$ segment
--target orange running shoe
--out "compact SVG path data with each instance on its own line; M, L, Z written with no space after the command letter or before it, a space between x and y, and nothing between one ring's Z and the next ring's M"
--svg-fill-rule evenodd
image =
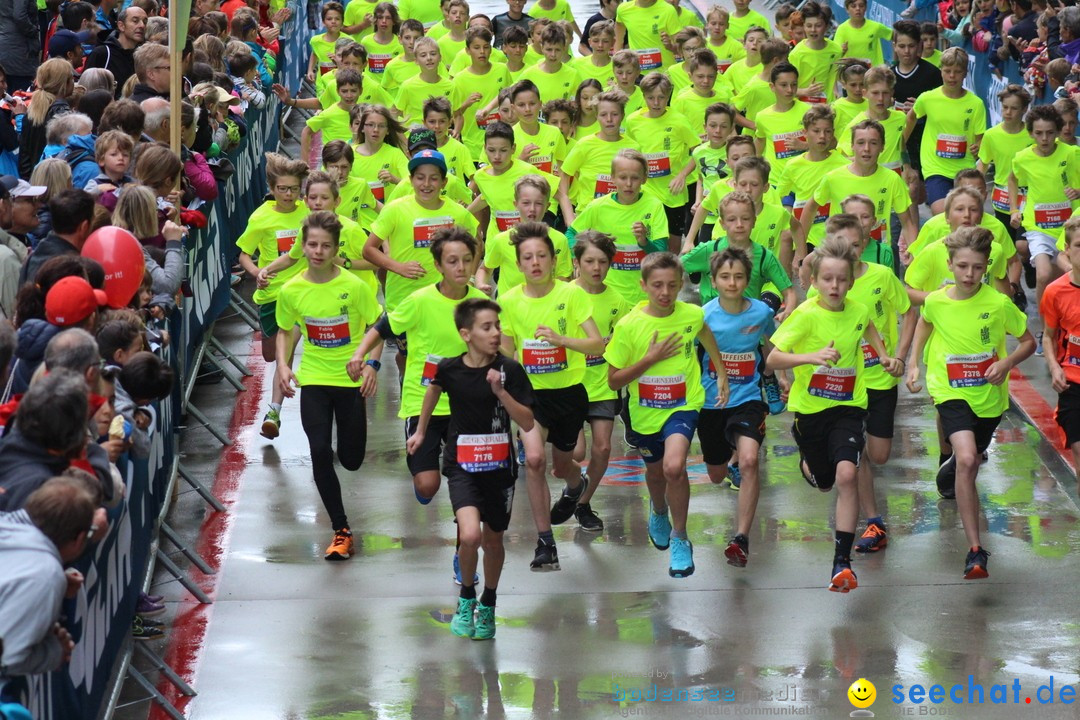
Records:
M989 574L987 569L989 552L978 546L971 549L967 555L964 576L965 580L982 579L987 578Z
M886 528L882 525L873 522L868 524L866 529L860 538L855 544L855 552L866 553L876 552L885 548L888 542Z
M349 559L353 553L354 546L352 534L348 528L344 528L336 531L334 537L325 554L325 560L338 561Z
M835 592L846 593L858 587L857 579L855 573L851 570L850 561L844 560L838 560L834 562L833 574L828 590Z

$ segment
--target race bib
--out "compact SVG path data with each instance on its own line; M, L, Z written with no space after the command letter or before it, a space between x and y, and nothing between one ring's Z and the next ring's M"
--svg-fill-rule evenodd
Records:
M535 167L542 171L550 174L553 170L553 159L552 155L549 154L545 155L535 155L530 158L529 162Z
M335 317L325 318L305 317L304 321L308 340L313 346L321 348L333 348L340 347L350 344L351 338L348 316L343 314Z
M826 222L829 216L830 208L831 203L827 203L818 207L817 211L812 224L817 224ZM808 200L795 200L793 207L793 214L796 219L800 220Z
M960 135L941 134L937 137L935 154L940 158L947 159L962 159L966 157L968 144L966 136Z
M717 70L720 75L724 74L733 63L731 59L727 58L723 59L719 59L717 63Z
M826 95L822 93L822 94L809 95L799 96L798 99L806 103L813 104L823 104L828 102Z
M611 265L612 269L625 270L636 272L640 271L641 264L646 254L644 249L637 245L616 245L616 252Z
M522 364L527 374L545 374L558 372L567 369L568 365L566 348L562 346L554 346L542 340L524 340L522 351Z
M793 148L796 141L806 141L804 131L792 131L771 136L775 155L778 159L782 159L796 156L801 154L806 151Z
M885 222L881 221L873 228L872 228L869 234L871 239L881 242L884 236L884 232L887 226Z
M898 174L902 176L903 172L903 167L901 162L897 161L896 162L884 163L882 164L885 168L893 171Z
M648 178L652 178L668 176L671 174L671 166L669 154L666 152L659 152L655 153L646 153L645 157L647 161L648 173Z
M497 229L501 232L506 231L520 222L520 212L516 210L510 211L496 211L494 212Z
M453 218L449 216L418 218L413 221L413 234L414 248L419 249L429 248L432 242L434 234L441 229L453 227Z
M381 180L374 181L369 181L368 184L371 191L374 196L379 202L383 202L385 199L385 186Z
M662 67L662 53L660 48L646 48L636 50L638 56L640 69L643 73L644 72L656 69Z
M610 174L600 174L596 176L594 188L594 198L609 194L615 191L615 187Z
M997 359L996 350L972 355L946 355L946 362L947 375L950 387L957 388L966 388L983 386L988 382L985 377L986 372Z
M829 400L843 402L853 400L856 375L856 368L850 367L839 367L819 366L814 371L809 381L808 388L808 393L813 396Z
M481 119L477 122L477 126L482 129L486 129L487 126L493 122L500 120L500 116L497 111L489 114Z
M1065 352L1065 364L1076 366L1080 366L1080 337L1069 334Z
M393 59L393 55L389 54L368 54L368 72L376 74L381 74L385 72L386 65Z
M425 387L429 385L435 376L438 364L442 358L436 355L428 354L425 359L421 377L421 385Z
M684 374L674 376L644 376L638 379L639 406L658 409L669 409L686 405L686 384Z
M300 231L296 229L285 229L275 231L276 242L279 256L287 254L291 249Z
M1011 209L1009 197L1009 192L1007 186L995 184L993 188L991 199L994 208L999 212L1009 214ZM1022 192L1020 195L1020 206L1022 206L1024 199Z
M472 473L479 472L487 472L510 468L510 447L506 433L496 434L485 434L459 435L457 439L457 463L464 471Z
M729 353L721 352L721 357L729 384L738 385L750 383L755 379L758 360L757 354L752 352L742 353ZM710 378L716 378L716 370L710 356L709 367Z
M1054 229L1061 228L1071 216L1072 212L1070 202L1065 201L1056 203L1036 203L1034 207L1034 216L1036 226L1041 229Z
M586 367L593 367L603 365L605 362L603 355L586 355ZM611 334L603 338L605 347L610 342Z
M319 62L319 74L324 75L334 70L336 67L335 63L331 62Z
M880 365L881 361L879 356L873 346L865 340L861 340L861 347L864 365L864 368L869 368L875 366Z

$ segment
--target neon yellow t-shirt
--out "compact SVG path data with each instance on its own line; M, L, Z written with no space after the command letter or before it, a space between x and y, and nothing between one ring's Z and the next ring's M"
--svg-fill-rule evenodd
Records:
M259 268L265 267L282 255L287 254L299 236L302 223L309 211L303 204L298 202L294 210L288 213L283 213L276 210L276 201L268 200L261 205L249 216L245 230L235 242L241 251L253 257L257 255L256 263ZM253 295L254 302L260 305L267 304L275 300L281 287L301 269L295 265L272 278L266 288L256 289Z
M377 41L374 34L363 36L360 43L367 51L368 55L367 62L367 70L364 75L365 80L370 80L381 84L387 66L391 60L403 54L404 50L397 36L393 37L390 43L382 44Z
M499 298L511 289L525 283L525 278L517 263L516 251L511 241L511 229L499 233L485 243L484 264L489 270L499 269L499 276L497 286ZM555 277L560 278L570 278L573 274L573 267L569 242L564 234L554 229L549 229L549 235L555 247Z
M483 75L476 74L469 68L456 75L453 80L450 96L451 106L456 109L462 106L472 93L481 93L481 99L466 109L463 113L462 139L472 158L483 157L484 133L488 123L498 116L497 112L487 117L482 125L477 123L476 112L486 106L498 93L500 89L510 85L510 78L505 66L493 63L487 73Z
M837 29L834 38L835 42L842 46L846 44L847 48L842 57L855 58L869 62L872 67L883 64L883 58L882 41L890 42L892 37L892 29L882 24L865 18L862 27L856 28L852 25L850 20L841 23Z
M451 77L455 77L467 68L472 65L472 59L469 55L466 47L459 51L450 64L449 73ZM492 47L489 57L489 61L494 64L506 66L507 61L505 54L500 49Z
M873 174L865 177L854 175L846 165L831 171L824 176L814 195L815 202L820 206L830 205L829 215L842 213L842 201L853 194L865 194L875 201L875 216L880 223L870 233L872 239L877 241L888 240L891 236L888 232L891 213L901 213L907 210L911 202L906 184L898 174L879 165Z
M374 290L368 285L350 273L339 271L332 280L321 283L310 282L305 273L298 274L283 286L278 296L275 313L278 326L284 330L299 325L304 339L304 347L296 375L298 384L302 387L308 385L343 387L361 387L362 380L353 381L347 374L346 365L354 353L368 326L377 320L381 312Z
M434 26L443 18L439 5L428 0L398 0L398 6L401 19L416 19L429 29L429 34L435 30Z
M813 196L825 175L834 170L847 164L845 159L839 152L831 151L823 161L811 161L807 153L794 158L786 164L776 180L777 193L782 197L794 192L794 203L792 207L792 213L797 220L801 218L805 205ZM821 242L825 233L825 224L830 214L830 207L826 205L819 207L806 241L816 246Z
M637 53L642 74L667 68L674 63L674 56L662 43L660 33L665 33L672 38L682 27L674 8L665 0L655 0L646 6L641 5L639 0L632 0L618 6L616 13L616 22L622 24L627 31L628 47Z
M749 78L746 83L736 94L732 100L733 104L748 118L757 118L758 114L776 104L776 96L770 84L764 80L757 74Z
M630 304L635 305L646 298L640 286L642 260L647 254L667 249L668 229L667 216L663 206L657 198L646 193L641 194L637 202L629 205L619 204L616 193L612 193L596 199L587 204L576 217L570 228L574 236L589 229L611 234L617 247L605 283L615 290ZM633 233L633 224L640 222L646 227L648 240L643 247Z
M1033 147L1022 150L1013 157L1012 172L1020 186L1028 188L1023 207L1023 226L1026 230L1042 232L1055 238L1061 238L1065 222L1070 218L1080 201L1070 201L1064 193L1067 187L1080 187L1080 156L1073 146L1065 145L1059 141L1051 155L1045 158L1037 155Z
M491 167L483 168L476 172L473 179L488 208L490 216L489 223L484 237L493 237L500 232L507 230L520 219L520 214L514 204L514 184L518 178L531 174L539 175L549 183L550 197L554 198L558 185L558 180L553 176L540 170L528 163L515 159L509 168L500 175L493 175L488 172Z
M688 73L685 67L685 61L681 61L673 64L666 71L673 86L673 94L677 94L691 85L691 81Z
M940 69L941 63L942 51L935 49L929 56L922 58L936 67Z
M944 239L951 231L946 214L943 213L932 217L920 228L916 241L908 247L908 252L914 257L918 255L922 249L934 241ZM1016 254L1015 245L1007 229L997 218L990 214L984 213L980 219L979 226L991 231L993 235L993 242L1001 246L1004 260L1008 260Z
M337 208L337 214L348 218L360 224L365 230L369 230L376 217L376 200L367 182L361 178L349 177L345 184L339 187L339 194L341 201Z
M930 243L924 247L914 259L905 273L905 281L908 286L923 292L929 292L955 283L954 275L948 266L948 248L939 240ZM1003 247L996 243L992 243L984 283L988 283L990 279L999 279L1005 277L1006 263L1003 258Z
M825 85L820 95L800 97L803 101L813 103L831 102L835 97L835 87L838 71L837 62L842 56L842 47L836 42L826 38L824 48L817 50L811 48L806 40L800 41L789 55L789 62L797 68L799 73L799 87L807 87L818 82Z
M720 77L718 82L727 86L730 94L734 97L738 91L745 87L755 75L759 75L762 71L763 67L760 61L752 65L747 64L747 59L744 54L744 57L734 61Z
M653 193L666 207L680 207L688 203L688 194L685 185L680 193L672 193L669 188L672 177L680 172L690 161L690 151L700 143L700 139L685 118L669 110L657 118L648 117L646 109L627 117L627 135L637 142L648 163L648 178L645 185L645 191ZM685 183L692 183L696 178L696 173L692 170Z
M349 110L342 109L339 104L335 104L306 120L306 126L314 132L321 132L323 144L336 140L350 141L352 136Z
M527 146L531 144L536 144L540 148L527 162L543 172L553 174L557 172L561 163L565 160L568 150L566 141L560 130L555 126L542 123L538 125L537 135L528 134L520 122L514 127L516 139L517 149L519 153Z
M420 416L424 396L439 361L446 357L456 357L468 350L454 323L454 310L465 299L487 297L480 291L470 285L463 300L452 300L441 293L436 285L430 285L408 295L387 317L394 334L407 334L409 352L406 358L398 417L404 419ZM442 393L434 411L433 416L448 416L450 412L449 399L446 393Z
M405 80L420 75L421 69L415 61L406 59L403 54L389 61L384 69L380 82L382 86L391 96L396 103L399 94L401 85Z
M788 160L805 152L791 147L792 141L805 140L805 131L802 124L802 118L810 106L797 100L792 107L786 111L780 112L773 107L760 111L755 119L756 127L754 137L764 140L764 156L769 163L773 172L780 172Z
M442 278L434 267L434 261L429 248L434 234L438 229L459 226L475 235L477 227L476 219L464 208L452 202L442 202L440 208L432 210L422 207L412 195L394 201L385 205L373 224L371 232L388 245L390 258L403 263L418 261L426 271L424 275L415 279L407 279L395 273L387 273L385 290L386 308L391 312L408 295L420 288L437 283Z
M992 288L983 286L974 296L965 300L955 300L949 297L947 289L938 290L927 296L921 311L922 317L934 326L925 350L927 390L936 405L953 399L966 401L977 417L988 418L1000 416L1007 409L1009 402L1008 379L996 386L986 381L985 372L992 363L1007 356L1006 335L1021 336L1027 329L1026 316L1013 304L1010 298Z
M562 64L556 73L545 72L539 64L531 67L527 67L520 76L521 80L527 79L532 81L540 91L540 100L545 103L554 99L573 99L578 87L584 78L578 72L576 68L569 64Z
M343 27L346 27L358 24L363 20L365 16L374 14L374 8L378 4L377 0L350 0L345 8ZM374 22L365 29L359 33L352 35L353 39L359 43L365 37L374 32Z
M740 41L728 34L722 43L718 45L712 43L711 38L708 42L708 49L712 51L716 56L718 61L717 66L718 72L721 76L726 73L733 62L740 60L746 57L745 50Z
M316 94L323 108L329 108L340 101L340 97L337 91L336 82L336 69L318 77L316 83ZM393 103L391 97L379 84L365 81L362 86L361 96L357 99L358 104L380 105L391 107ZM366 72L363 77L367 77Z
M498 300L503 312L500 316L503 334L513 339L516 348L515 357L525 370L535 390L560 389L582 383L585 375L585 355L562 346L555 346L536 338L536 329L542 325L552 328L555 332L566 337L579 339L587 337L582 326L592 315L592 304L588 294L576 284L556 281L552 290L542 298L535 298L525 295L523 286L514 287Z
M595 55L574 58L570 63L579 74L582 81L590 78L595 79L600 83L602 88L606 89L614 84L614 67L609 58L605 65L598 66L593 63L593 58Z
M440 192L441 198L466 207L472 202L473 198L466 181L459 178L452 174L447 174L446 184ZM390 202L405 197L415 196L415 190L410 182L401 182L388 194L386 202Z
M723 102L730 102L731 97L721 90L726 91L726 87L718 83L714 87L713 95L708 97L699 95L692 86L675 95L671 103L671 110L675 114L685 118L699 139L705 134L705 110L714 103Z
M1001 124L988 128L979 147L978 160L984 164L994 166L994 182L991 194L991 200L995 210L1006 214L1010 213L1010 204L1008 192L1008 179L1011 172L1013 158L1022 150L1031 146L1034 142L1029 133L1023 128L1016 134L1006 132Z
M316 59L316 71L317 75L325 74L337 67L331 58L336 41L330 41L326 39L326 33L313 36L309 40L309 46Z
M609 286L605 286L604 291L598 294L588 293L593 306L592 316L606 344L610 342L615 325L633 308L619 293ZM588 393L590 403L616 399L619 394L608 386L608 367L603 355L587 355L584 384Z
M870 312L871 319L880 335L887 353L895 358L899 335L897 316L906 313L911 307L910 300L903 285L889 267L867 262L863 274L856 279L846 297L865 306ZM900 379L887 373L881 365L880 358L869 343L863 340L861 344L866 388L877 390L888 390L899 384ZM808 303L820 294L814 286L807 291Z
M755 26L762 27L768 35L772 35L772 27L767 18L763 15L753 10L749 10L745 16L739 17L733 12L729 14L729 23L727 36L741 42L745 36L746 32L750 27Z
M464 38L460 40L454 40L449 32L436 39L440 49L441 59L443 66L448 69L451 63L456 56L465 49L466 45Z
M438 147L438 151L443 154L446 161L448 173L467 183L468 179L474 174L476 169L471 151L458 140L448 134L444 143Z
M367 238L367 234L358 223L347 217L339 214L338 218L342 225L339 241L339 247L338 256L353 262L363 259L363 247ZM356 276L366 284L377 294L379 286L378 280L373 270L350 268L348 272ZM295 242L288 253L289 257L301 264L306 268L308 264L303 252L302 242ZM301 272L299 268L295 272Z
M593 199L610 193L615 190L611 175L612 160L618 151L625 148L641 150L637 143L624 135L617 141L611 142L601 139L599 135L590 135L585 137L579 137L576 145L567 155L561 167L562 173L574 178L570 189L571 198L576 208L582 208Z
M385 202L387 195L387 188L393 190L395 183L384 183L379 178L379 172L386 169L394 176L399 178L403 182L407 182L409 177L408 160L400 149L385 142L374 155L364 155L359 152L358 146L354 146L354 160L350 176L363 179L367 182L375 198L381 202Z
M870 313L866 306L849 299L845 300L842 311L832 311L822 307L816 300L799 304L771 337L772 344L781 351L796 354L816 352L830 345L840 354L839 360L831 366L800 365L794 368L794 381L789 394L788 408L796 413L811 414L839 406L866 408L867 402L864 365L861 341L871 321Z
M878 161L881 166L891 170L900 170L902 166L902 154L905 144L903 134L906 122L906 114L896 109L890 109L887 118L883 121L878 121L882 126L885 132L885 142ZM845 155L849 157L853 156L852 139L852 128L857 124L869 118L868 114L864 111L859 113L843 126L837 124L836 128L842 128L841 132L837 133L837 148Z
M869 102L865 98L859 103L855 103L847 97L837 97L831 104L835 113L834 128L841 129L847 128L855 116L868 110Z
M572 23L575 21L572 9L567 0L554 0L554 6L550 9L542 8L538 2L535 3L528 9L527 14L533 18L547 18L553 21L560 21L564 20Z
M443 97L450 98L453 91L453 85L449 79L442 77L435 83L428 83L418 74L405 80L401 84L395 106L403 113L403 122L423 124L423 104L430 97Z
M665 317L656 317L646 312L647 305L635 307L616 326L603 358L612 366L621 369L629 367L645 356L655 333L662 339L677 333L681 342L681 350L675 355L651 366L638 378L629 384L629 408L631 423L637 433L648 435L659 432L669 417L677 412L701 410L705 399L695 347L695 340L704 323L703 311L699 306L677 301L671 314Z
M919 94L912 108L916 118L927 117L920 148L920 156L924 178L937 175L952 179L962 170L975 167L975 159L971 152L971 147L986 130L986 110L981 98L967 90L962 97L954 99L945 96L941 87Z

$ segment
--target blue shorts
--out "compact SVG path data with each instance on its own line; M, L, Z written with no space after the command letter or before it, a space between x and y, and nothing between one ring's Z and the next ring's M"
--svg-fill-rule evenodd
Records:
M925 178L925 187L927 195L927 206L932 205L935 201L943 200L954 187L954 179L938 175L933 175Z
M658 432L646 435L635 432L631 427L627 426L625 436L627 443L639 450L643 461L648 465L663 460L666 439L673 435L681 435L687 438L688 442L692 440L696 431L699 415L698 411L686 410L673 413Z

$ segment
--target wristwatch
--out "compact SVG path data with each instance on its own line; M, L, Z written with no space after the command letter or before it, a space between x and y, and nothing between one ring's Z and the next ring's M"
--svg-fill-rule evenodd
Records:
M365 361L365 365L373 367L377 373L381 368L381 362L377 360L373 359L369 359Z
M346 257L347 258L343 258L343 267L348 270L352 268L352 263L350 259Z

